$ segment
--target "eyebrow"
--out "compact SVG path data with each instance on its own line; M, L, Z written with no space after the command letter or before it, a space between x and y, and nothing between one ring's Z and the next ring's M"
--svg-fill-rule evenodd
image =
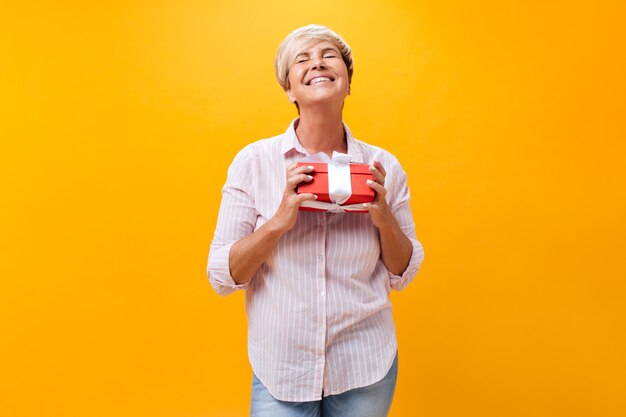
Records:
M334 52L338 54L339 54L339 52L336 48L330 47L326 47L328 48L325 48L321 51L322 55L326 53L327 52ZM307 52L299 52L294 58L294 60L301 56L307 56L311 55Z

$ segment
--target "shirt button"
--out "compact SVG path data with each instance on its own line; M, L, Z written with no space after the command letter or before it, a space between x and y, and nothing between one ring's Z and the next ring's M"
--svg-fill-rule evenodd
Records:
M323 259L323 255L318 255L318 260L322 261Z
M325 292L323 291L319 294L323 297L325 296Z

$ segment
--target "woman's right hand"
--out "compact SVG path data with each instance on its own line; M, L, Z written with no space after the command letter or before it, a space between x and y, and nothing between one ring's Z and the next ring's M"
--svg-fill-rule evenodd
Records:
M314 201L318 197L311 193L297 194L296 187L302 182L310 182L313 178L310 174L315 169L311 166L297 166L297 162L287 167L286 174L286 185L282 200L275 214L268 222L272 224L274 228L282 234L293 228L297 219L298 210L301 204L305 201Z
M308 182L313 179L309 174L313 172L313 167L293 164L287 168L287 178L285 190L281 203L273 217L252 233L242 238L233 244L229 253L229 265L231 277L239 285L246 284L271 254L275 248L281 236L295 225L299 207L304 201L317 199L315 195L310 193L302 194L297 194L295 188L302 182Z

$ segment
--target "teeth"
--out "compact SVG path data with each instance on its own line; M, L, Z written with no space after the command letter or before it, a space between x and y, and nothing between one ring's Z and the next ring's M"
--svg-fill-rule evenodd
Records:
M317 77L311 82L314 84L321 82L327 81L331 81L331 79L327 77Z

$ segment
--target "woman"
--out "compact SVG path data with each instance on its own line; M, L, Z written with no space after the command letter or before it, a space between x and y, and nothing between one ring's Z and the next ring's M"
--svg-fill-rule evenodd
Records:
M277 77L289 100L296 105L299 114L284 134L252 143L239 152L230 166L208 262L208 275L213 288L222 296L239 289L246 290L246 309L248 320L248 350L253 372L251 416L303 416L378 417L387 415L395 387L397 368L397 344L389 297L390 288L402 290L417 273L423 259L423 250L415 235L406 176L396 158L384 150L355 139L341 118L344 101L349 94L353 67L350 47L336 33L322 26L310 25L294 31L281 43L276 59ZM352 162L369 163L374 179L369 185L375 192L375 201L363 205L368 214L298 211L301 203L317 199L314 194L298 194L296 188L301 183L311 181L315 173L311 166L296 166L297 161L322 151L330 157L334 151L352 155Z

